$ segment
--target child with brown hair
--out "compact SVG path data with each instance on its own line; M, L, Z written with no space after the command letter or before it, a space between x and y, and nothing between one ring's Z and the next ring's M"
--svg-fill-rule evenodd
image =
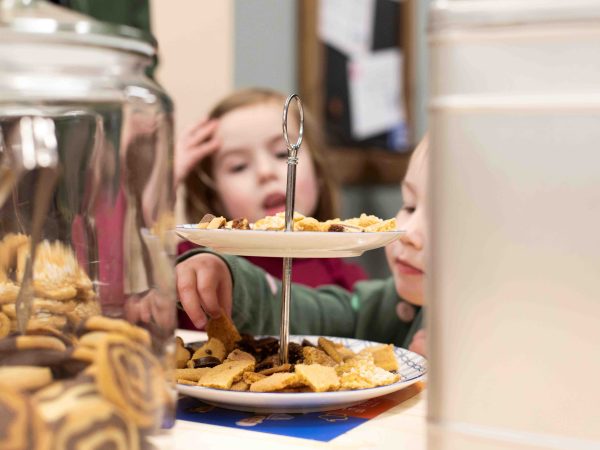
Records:
M232 219L246 217L250 223L263 217L284 211L287 173L287 149L282 134L281 122L282 110L286 98L283 94L267 89L251 88L237 91L221 100L210 112L207 119L199 122L184 133L177 146L175 168L175 180L185 186L185 212L189 222L197 222L207 213ZM304 111L304 140L298 155L295 208L298 212L322 221L338 217L337 185L329 172L320 131L309 110ZM333 284L351 290L355 282L366 279L366 274L358 265L346 263L339 258L309 258L293 260L292 281L312 287ZM282 262L281 258L246 257L250 261L278 279L282 278ZM290 136L296 136L299 128L297 109L290 108ZM182 242L179 247L180 254L194 247L190 242Z

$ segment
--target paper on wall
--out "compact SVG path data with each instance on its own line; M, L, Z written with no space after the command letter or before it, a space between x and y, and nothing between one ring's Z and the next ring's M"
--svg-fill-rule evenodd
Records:
M348 56L367 53L372 47L375 10L375 0L319 0L318 19L318 35L322 41Z
M397 49L391 48L356 57L349 61L347 65L348 74L351 127L352 134L355 139L365 139L374 135L394 129L405 128L405 115L403 92L401 88L403 83L402 70L403 61L401 52Z

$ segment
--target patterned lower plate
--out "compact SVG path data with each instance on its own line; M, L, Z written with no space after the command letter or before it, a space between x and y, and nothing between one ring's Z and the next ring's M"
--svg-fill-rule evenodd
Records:
M197 398L211 405L229 409L262 413L301 413L339 409L400 390L419 381L424 381L427 370L427 363L425 357L401 348L395 347L394 351L399 363L401 380L390 385L358 390L312 393L269 393L229 391L197 386L177 385L178 391L182 394ZM380 344L374 342L347 338L327 337L332 341L341 343L355 352L359 351L366 347ZM290 336L290 342L300 343L304 338L316 343L319 336L299 335Z

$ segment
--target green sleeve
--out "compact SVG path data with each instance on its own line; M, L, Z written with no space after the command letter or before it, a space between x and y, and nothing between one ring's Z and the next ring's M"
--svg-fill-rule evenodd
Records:
M401 322L396 312L396 306L401 299L397 296L393 279L388 279L356 283L354 290L350 292L338 286L329 285L318 288L311 288L297 284L292 284L292 295L290 309L290 334L308 334L357 338L392 344L406 347L420 326L421 311L417 307L415 319L410 322ZM233 321L241 332L255 334L279 334L281 306L281 281L276 279L243 258L215 253L205 249L193 249L181 256L179 262L198 253L211 253L223 259L229 267L233 281Z
M223 259L229 267L233 281L233 309L232 318L240 332L255 334L279 334L281 318L281 282L243 258L215 253L202 247L188 251L179 257L177 263L199 253L211 253ZM290 334L311 334L352 337L356 323L356 313L352 305L353 294L340 287L329 285L316 289L293 283L290 310Z
M257 334L279 334L281 319L281 282L243 258L226 255L219 255L225 260L231 270L234 283L233 296L234 300L233 319L242 332ZM313 334L352 337L354 331L356 314L351 305L352 294L337 286L329 285L316 289L293 283L290 308L290 334Z
M416 332L422 325L422 309L416 306L414 319L408 322L401 321L396 312L397 304L403 300L397 294L393 278L389 278L386 280L358 283L356 291L357 296L354 302L361 302L356 305L358 312L355 334L355 338L387 343L392 343L397 346L407 348Z

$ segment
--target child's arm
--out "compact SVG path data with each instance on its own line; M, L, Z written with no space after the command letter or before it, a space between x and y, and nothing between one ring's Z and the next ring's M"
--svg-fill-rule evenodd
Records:
M218 315L221 308L232 315L234 321L241 332L257 334L278 334L280 324L281 282L242 258L225 255L217 255L202 249L196 249L182 255L177 266L177 286L180 299L186 311L197 327L204 324L205 317L202 308L210 315ZM290 308L290 333L295 334L314 334L340 336L353 336L356 323L356 313L352 306L352 293L336 286L326 286L316 289L294 284L292 288L292 296Z

